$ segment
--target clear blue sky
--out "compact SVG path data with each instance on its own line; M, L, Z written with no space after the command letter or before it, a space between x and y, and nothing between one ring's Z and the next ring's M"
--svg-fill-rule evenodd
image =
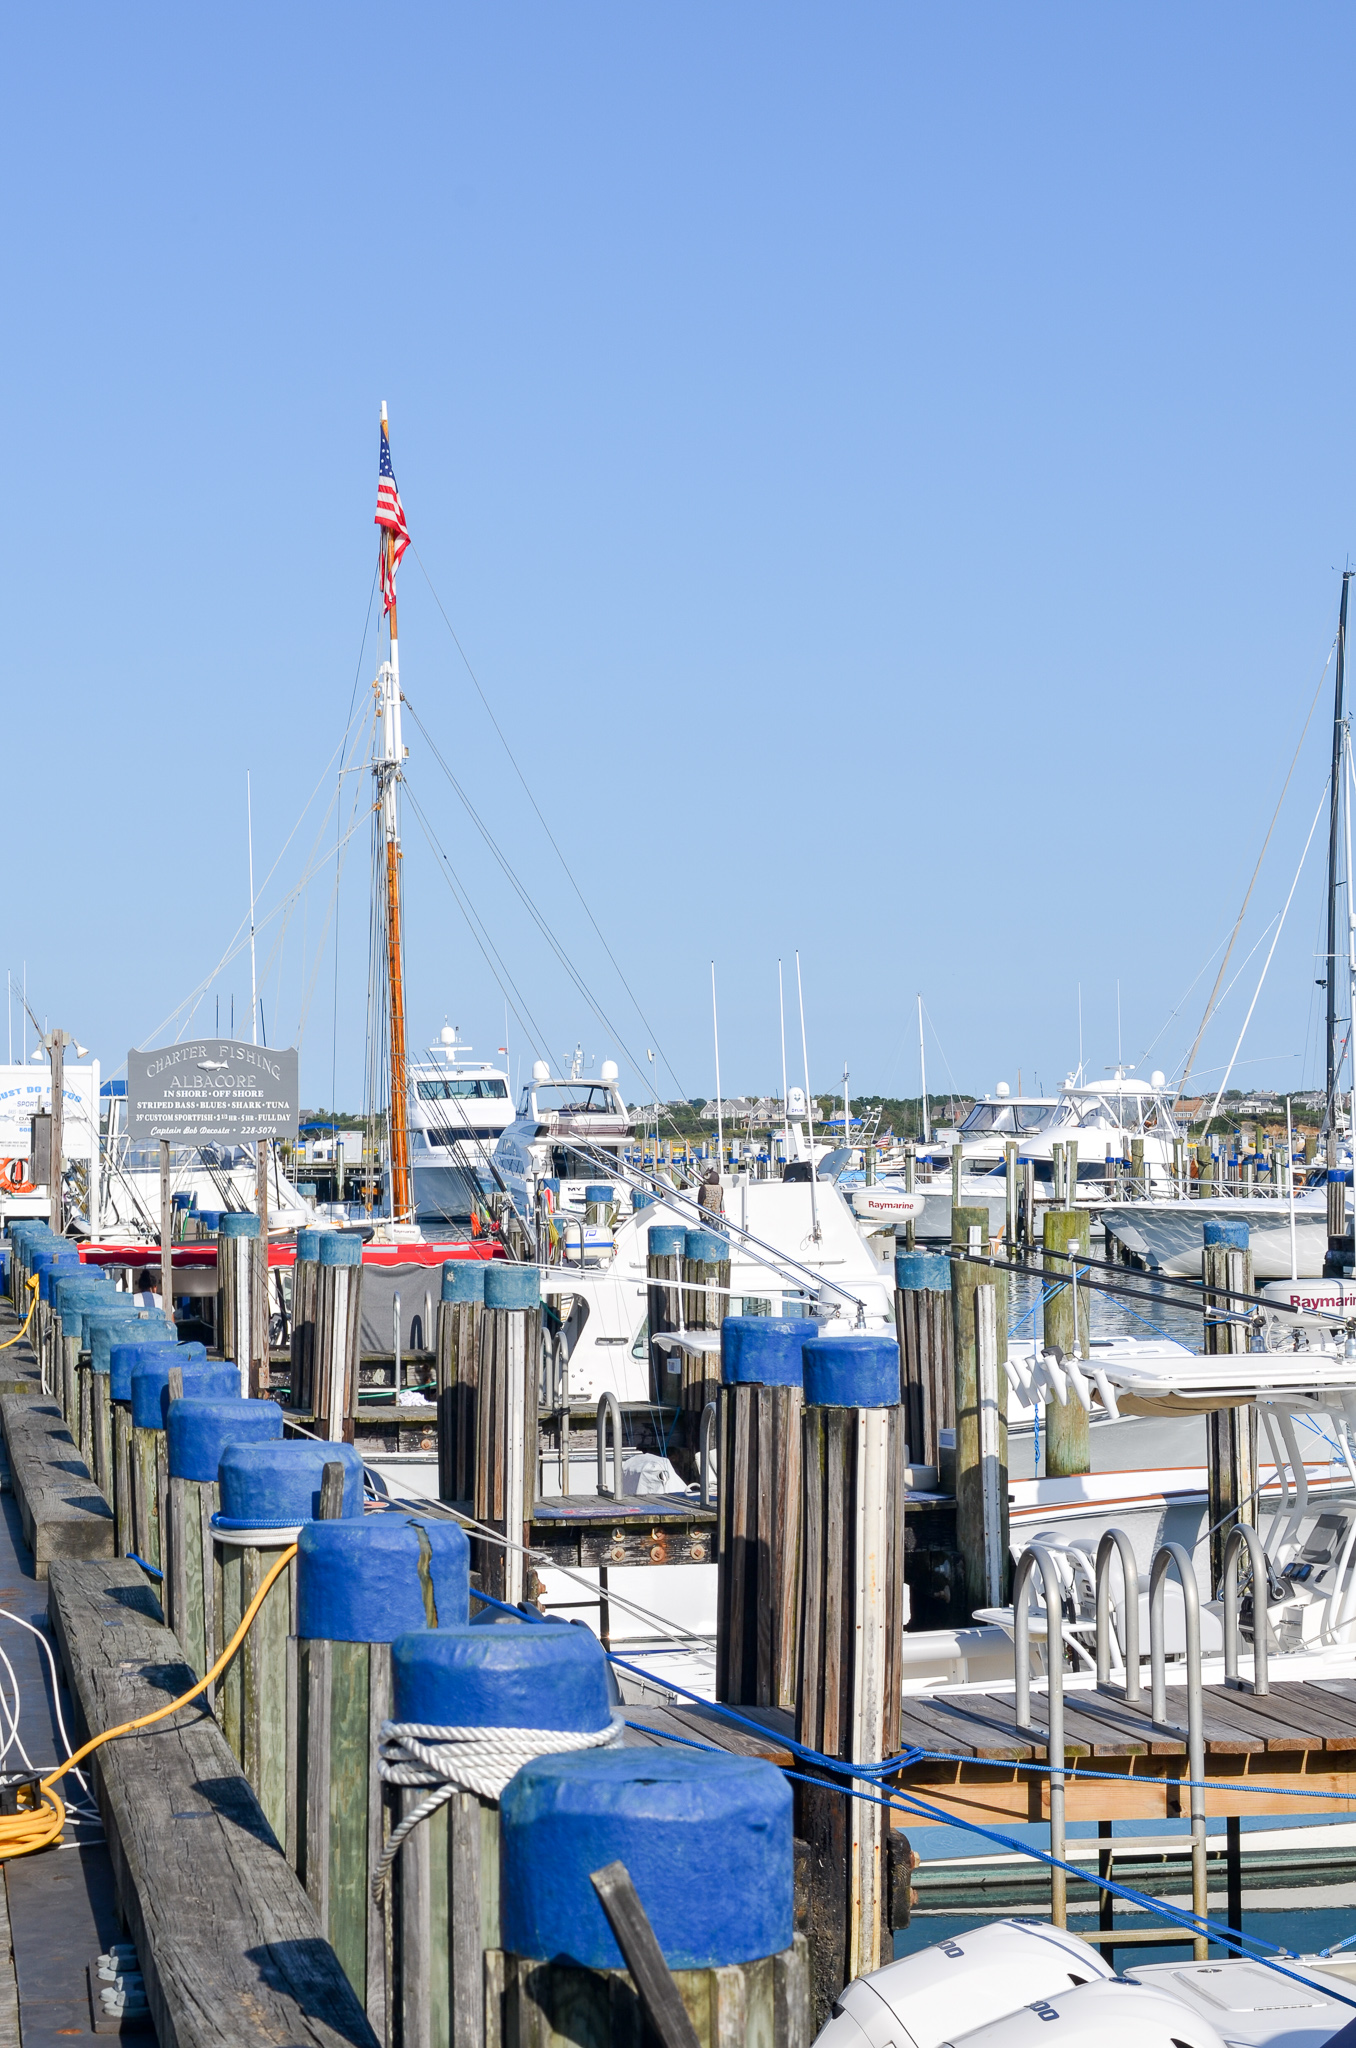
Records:
M1352 520L1350 14L1347 9L525 5L509 7L44 8L9 14L3 362L12 468L4 515L9 813L3 962L111 1068L166 1020L227 950L246 904L245 774L252 772L257 872L274 866L370 678L378 402L389 402L396 475L427 572L648 1022L641 1022L528 806L413 555L400 572L404 688L610 1023L566 979L412 727L410 784L551 1049L622 1058L659 1042L684 1094L713 1091L708 961L718 961L725 1089L777 1086L776 959L802 949L813 1085L915 1092L914 991L935 1020L932 1081L1055 1080L1077 1057L1077 986L1090 1067L1115 1060L1117 980L1126 1060L1139 1057L1231 923L1331 642ZM301 1041L305 1099L362 1101L368 847L361 821L342 878L336 1013L330 862L259 946L269 1038ZM411 1040L423 1044L448 1017L480 1049L503 1042L503 1000L411 811L406 832ZM1321 829L1250 1033L1240 1079L1284 1085L1313 1080ZM1326 686L1237 959L1282 905L1324 778ZM265 911L304 874L332 776L261 893ZM246 1016L249 960L237 955L195 1013L200 1028ZM1217 1071L1250 997L1265 938L1201 1054ZM1171 1066L1189 1041L1212 969L1144 1064Z

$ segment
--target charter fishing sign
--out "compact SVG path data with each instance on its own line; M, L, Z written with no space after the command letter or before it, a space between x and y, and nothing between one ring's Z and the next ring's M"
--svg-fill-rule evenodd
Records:
M127 1066L127 1128L129 1137L162 1138L189 1145L213 1144L248 1145L265 1138L296 1138L299 1113L298 1051L260 1047L233 1040L214 1039L174 1045L154 1050L129 1052Z

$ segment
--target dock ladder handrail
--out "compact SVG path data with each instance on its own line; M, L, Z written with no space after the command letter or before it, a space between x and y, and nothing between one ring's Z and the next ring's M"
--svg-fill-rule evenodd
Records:
M1014 1658L1017 1724L1023 1731L1034 1734L1030 1718L1030 1634L1029 1591L1032 1575L1040 1569L1046 1612L1047 1735L1045 1744L1049 1777L1050 1852L1057 1861L1051 1867L1051 1917L1055 1925L1063 1927L1067 1921L1067 1877L1062 1865L1065 1854L1065 1815L1062 1591L1056 1561L1048 1548L1039 1542L1028 1545L1018 1560L1013 1582Z
M1225 1685L1242 1687L1238 1674L1239 1654L1239 1578L1238 1563L1242 1549L1247 1548L1252 1579L1253 1617L1253 1671L1252 1690L1255 1695L1269 1694L1268 1653L1268 1611L1269 1569L1263 1544L1255 1527L1240 1521L1231 1529L1225 1547L1223 1563L1223 1613Z
M1110 1569L1113 1552L1119 1555L1123 1575L1124 1659L1125 1680L1124 1697L1128 1703L1139 1704L1143 1699L1139 1633L1139 1578L1137 1561L1128 1534L1119 1528L1107 1528L1100 1539L1095 1566L1096 1673L1098 1688L1109 1687L1112 1622L1110 1592Z
M1164 1584L1169 1571L1175 1570L1183 1592L1187 1705L1187 1744L1192 1850L1192 1911L1203 1918L1207 1911L1207 1851L1205 1818L1203 1704L1199 1591L1190 1554L1180 1543L1163 1543L1154 1557L1150 1577L1150 1605L1151 1717L1156 1726L1167 1727L1164 1627ZM1208 1940L1198 1937L1195 1944L1195 1960L1204 1962L1208 1955Z
M608 1390L600 1396L597 1409L597 1493L600 1498L619 1498L622 1492L622 1426L620 1405L615 1392ZM612 1428L613 1485L609 1488L606 1484L607 1423L610 1416Z

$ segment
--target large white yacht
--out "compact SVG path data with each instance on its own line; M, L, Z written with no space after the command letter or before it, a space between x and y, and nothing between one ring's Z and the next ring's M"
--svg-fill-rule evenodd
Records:
M456 1026L444 1026L423 1060L409 1062L408 1122L415 1214L419 1226L437 1228L468 1222L476 1202L495 1183L490 1168L491 1153L512 1121L510 1086L507 1072L473 1056L473 1048L460 1040Z
M525 1221L533 1216L537 1185L548 1183L555 1210L583 1211L589 1185L609 1184L600 1157L620 1160L631 1140L632 1118L619 1089L617 1063L605 1059L596 1078L584 1075L582 1052L576 1051L568 1076L553 1076L546 1061L534 1062L531 1081L522 1088L516 1115L493 1151L493 1165ZM619 1173L613 1197L629 1210L630 1200Z

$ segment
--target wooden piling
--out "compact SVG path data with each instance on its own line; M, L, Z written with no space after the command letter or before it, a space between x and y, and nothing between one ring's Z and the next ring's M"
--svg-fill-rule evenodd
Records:
M296 1750L288 1735L295 1695L295 1678L288 1640L295 1635L295 1558L271 1588L237 1656L227 1668L218 1688L218 1712L224 1735L253 1789L281 1848L290 1852L296 1820L291 1768ZM292 1539L286 1535L266 1545L229 1540L217 1529L212 1536L213 1564L212 1604L216 1629L213 1659L221 1654L282 1548Z
M656 1344L657 1337L675 1332L680 1328L682 1262L686 1231L681 1226L658 1224L650 1226L647 1233L647 1290L650 1367L650 1398L658 1406L678 1403L682 1380L681 1354Z
M442 1294L438 1307L436 1372L438 1415L439 1495L444 1502L470 1504L475 1494L476 1444L480 1339L484 1294L484 1261L449 1262L443 1269Z
M886 1338L854 1335L806 1343L803 1425L803 1554L800 1665L796 1718L796 1741L831 1756L867 1764L894 1753L898 1739L904 1591L904 1430L902 1409L888 1382L898 1389L898 1348ZM846 1981L880 1966L891 1953L881 1806L849 1798L828 1784L797 1784L797 1835L810 1845L809 1945L813 2020L819 2027Z
M1208 1517L1212 1587L1218 1591L1222 1583L1224 1553L1231 1530L1239 1521L1256 1525L1258 1473L1258 1424L1255 1404L1212 1410L1206 1416ZM1229 1289L1233 1295L1250 1295L1253 1290L1252 1257L1247 1245L1247 1224L1206 1222L1201 1274L1205 1285L1205 1351L1213 1355L1245 1352L1249 1345L1245 1303L1211 1289Z
M314 1326L313 1414L316 1434L329 1441L353 1443L358 1396L362 1285L361 1242L355 1235L327 1231L320 1235Z
M222 1357L234 1360L240 1372L242 1397L268 1392L266 1253L258 1215L234 1211L221 1215L218 1237L217 1335Z
M905 1433L910 1462L940 1468L940 1430L955 1428L955 1379L950 1291L951 1263L945 1255L920 1252L906 1253L896 1257L895 1327L900 1348Z
M303 1414L315 1414L315 1333L318 1277L319 1232L301 1229L297 1234L297 1256L293 1271L290 1337L291 1371L290 1406Z
M681 1449L686 1452L690 1469L683 1476L695 1477L701 1420L706 1407L718 1401L720 1390L720 1358L715 1344L724 1316L729 1313L730 1258L728 1240L709 1230L690 1230L686 1232L683 1262L683 1312L685 1329L712 1339L712 1348L680 1354L682 1361L680 1400L683 1416Z
M535 1267L511 1266L496 1261L487 1268L485 1304L480 1333L475 1516L507 1538L513 1547L479 1538L474 1553L485 1591L514 1605L528 1595L529 1577L524 1552L537 1491L538 1398L541 1352L541 1315L538 1271Z
M951 1301L955 1384L957 1543L964 1564L966 1598L970 1609L989 1604L985 1558L984 1469L981 1450L981 1402L975 1334L975 1290L987 1284L995 1288L995 1325L1000 1374L1006 1355L1008 1319L1006 1274L954 1257L951 1266ZM1000 1399L996 1419L999 1540L1004 1561L1008 1555L1008 1466L1006 1404ZM952 1245L970 1249L972 1232L978 1232L977 1249L987 1252L987 1210L953 1207Z
M801 1351L809 1325L802 1319L742 1317L727 1320L722 1335L724 1373L719 1395L718 1592L716 1698L727 1703L794 1710L798 1675L803 1432L802 1423Z
M1043 1279L1048 1293L1043 1305L1043 1343L1045 1350L1086 1361L1090 1356L1090 1293L1085 1284L1068 1280L1072 1269L1068 1252L1072 1244L1086 1255L1091 1221L1089 1212L1067 1208L1047 1211L1044 1220L1044 1246ZM1046 1404L1044 1421L1046 1477L1063 1477L1090 1471L1089 1418L1071 1389L1062 1407L1056 1400Z

